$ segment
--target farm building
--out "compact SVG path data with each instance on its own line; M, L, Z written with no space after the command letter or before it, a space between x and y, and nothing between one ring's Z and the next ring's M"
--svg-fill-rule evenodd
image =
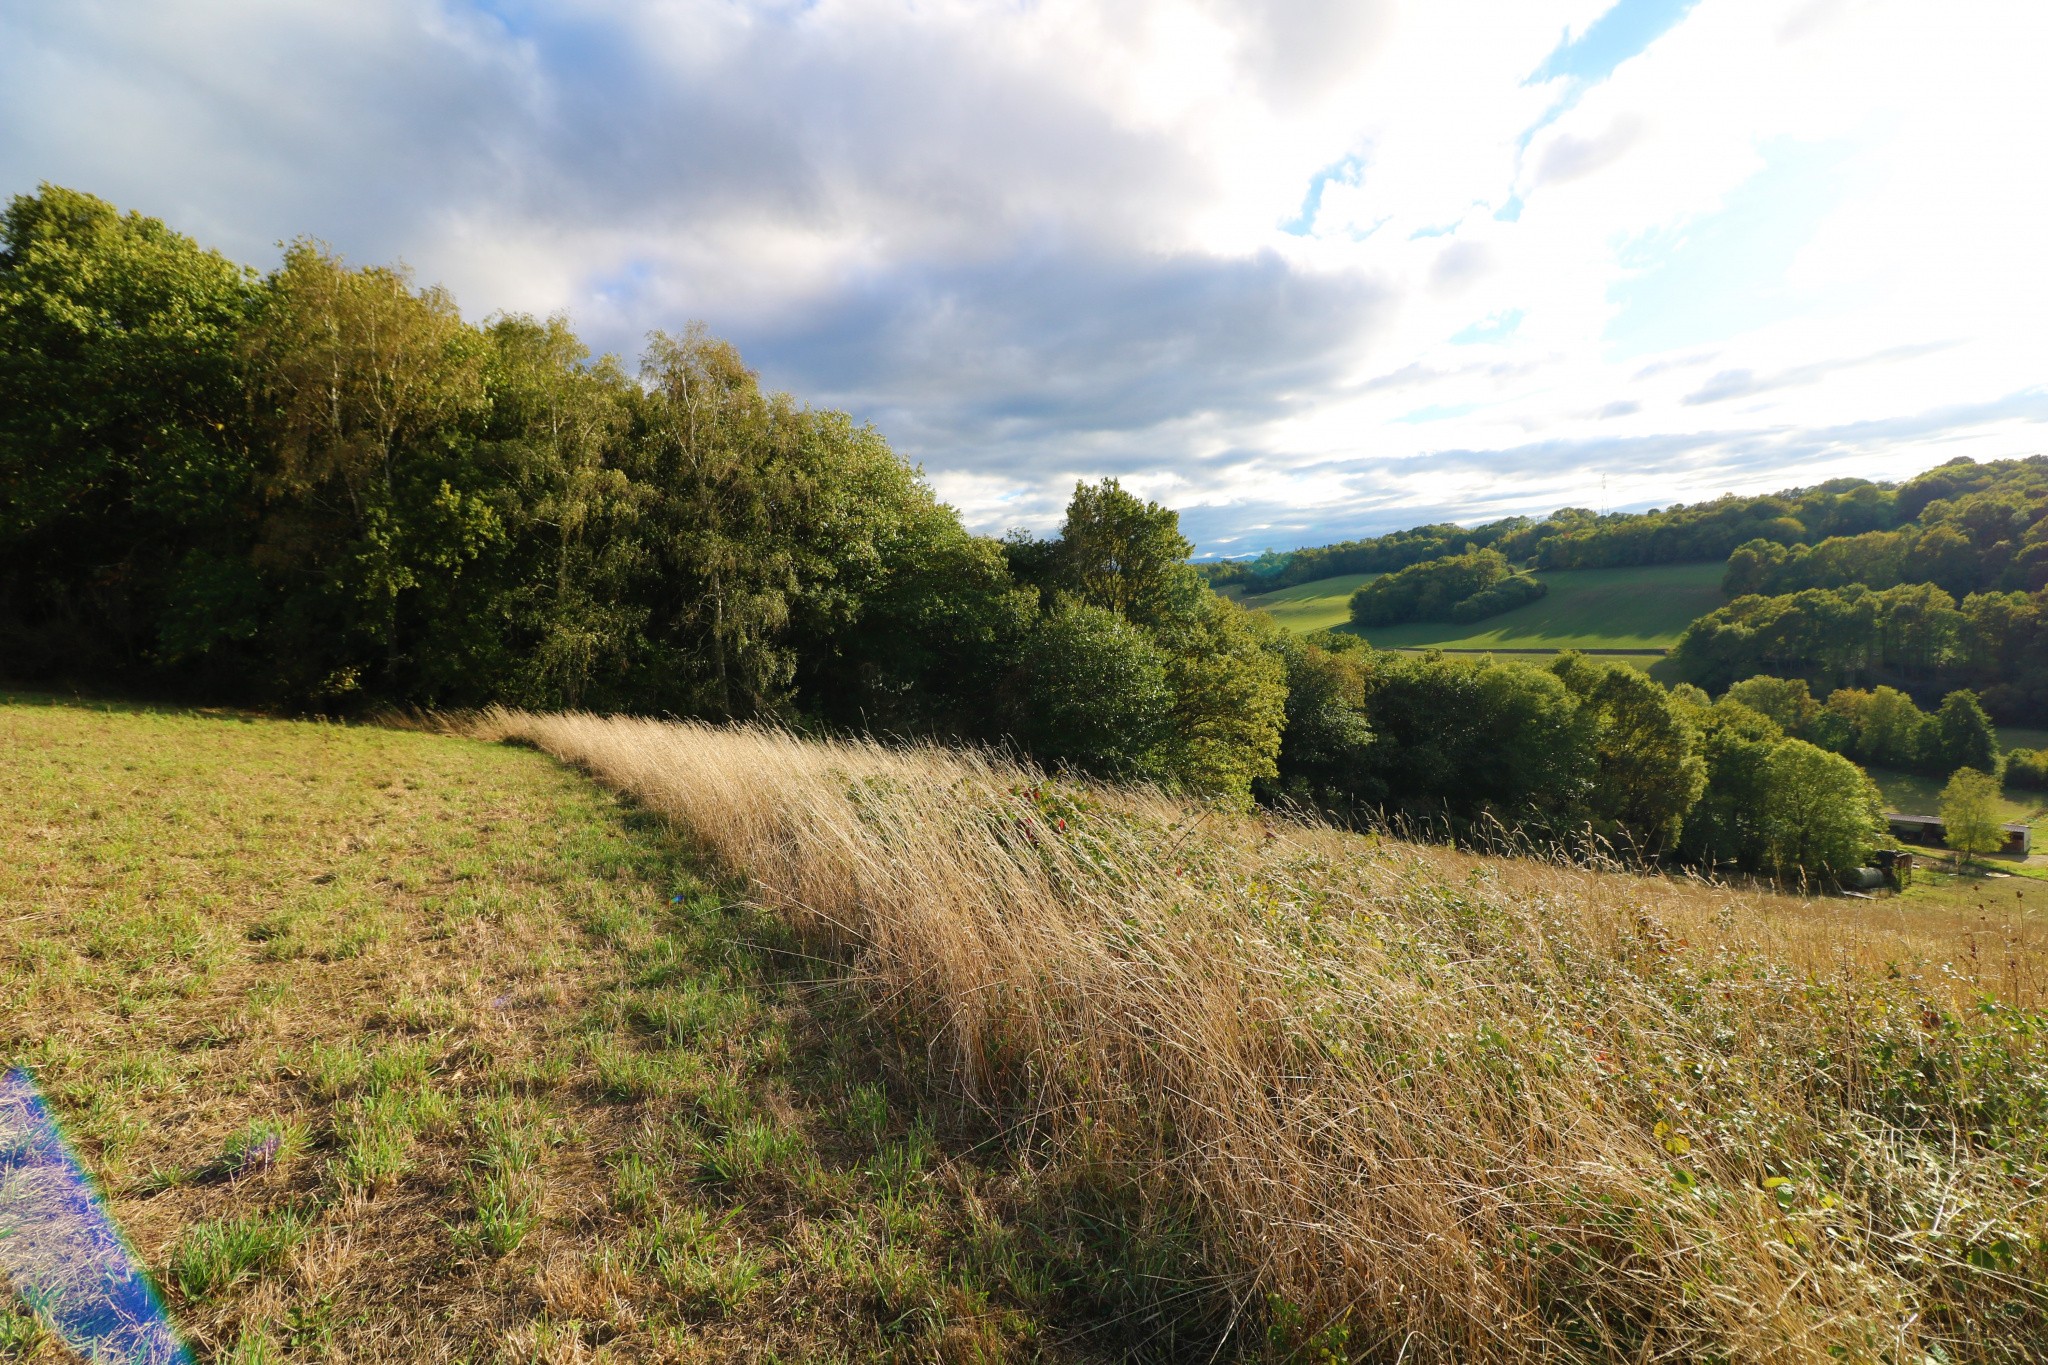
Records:
M1896 813L1887 817L1891 833L1901 841L1939 846L1945 844L1945 822L1940 816ZM2025 856L2031 852L2031 828L2024 823L2009 822L2002 825L2006 840L1998 852L2003 854Z

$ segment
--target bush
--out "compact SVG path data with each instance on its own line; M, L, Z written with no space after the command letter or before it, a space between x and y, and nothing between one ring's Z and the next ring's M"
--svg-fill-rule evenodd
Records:
M1463 623L1479 620L1511 610L1537 600L1547 595L1547 584L1528 574L1516 574L1456 604L1449 613L1453 622Z
M2048 793L2048 750L2036 749L2013 749L2006 752L2004 774L2007 786Z
M1425 621L1468 621L1503 611L1543 595L1545 587L1524 575L1517 575L1505 557L1492 549L1471 549L1465 553L1426 561L1384 576L1360 587L1351 599L1351 619L1355 625L1370 627ZM1460 615L1469 602L1471 614Z
M1040 620L1031 638L1029 657L1031 749L1052 763L1067 763L1103 776L1158 777L1162 745L1167 741L1174 699L1167 672L1167 659L1145 632L1112 611L1068 599Z

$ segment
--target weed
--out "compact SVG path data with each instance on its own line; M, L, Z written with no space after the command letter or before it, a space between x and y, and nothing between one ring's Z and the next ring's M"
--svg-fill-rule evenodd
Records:
M879 1142L890 1125L890 1107L886 1091L881 1085L869 1082L854 1086L848 1094L840 1114L841 1128L851 1137L871 1145Z
M25 1307L7 1302L0 1302L0 1360L27 1360L46 1353L53 1353L54 1339L39 1317Z
M661 1186L660 1172L647 1158L636 1152L627 1154L614 1168L612 1203L615 1209L630 1216L638 1215L654 1207L658 1200Z
M923 1174L935 1151L935 1144L929 1130L921 1126L912 1129L901 1138L882 1146L868 1163L867 1172L874 1185L885 1197L902 1198Z
M753 1118L733 1126L716 1139L697 1143L695 1154L699 1180L736 1186L757 1185L770 1177L785 1183L798 1183L811 1161L809 1145L801 1132Z
M267 1215L201 1222L188 1228L171 1255L168 1278L188 1300L205 1300L246 1279L282 1269L287 1257L304 1241L309 1230L304 1220L294 1211L286 1210Z
M473 1222L455 1232L458 1250L479 1251L494 1257L506 1256L519 1247L539 1218L538 1196L531 1181L521 1176L491 1173L477 1182L473 1205Z
M345 1117L339 1128L340 1154L330 1165L330 1177L344 1192L372 1194L393 1184L411 1169L413 1128L406 1106L386 1100L359 1101L352 1113Z
M264 1118L253 1120L227 1139L214 1168L230 1178L243 1178L288 1162L304 1151L307 1139L306 1127L301 1123Z

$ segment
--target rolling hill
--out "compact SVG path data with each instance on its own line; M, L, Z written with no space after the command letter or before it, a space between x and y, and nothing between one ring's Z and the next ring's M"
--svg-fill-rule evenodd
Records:
M1670 648L1692 620L1726 601L1719 586L1725 566L1712 562L1632 568L1561 570L1539 575L1549 588L1548 596L1515 610L1475 623L1413 623L1359 631L1378 647L1523 650L1592 649L1655 652ZM1242 597L1243 605L1268 612L1285 628L1300 631L1347 629L1350 594L1374 575L1353 574L1326 578L1268 594Z

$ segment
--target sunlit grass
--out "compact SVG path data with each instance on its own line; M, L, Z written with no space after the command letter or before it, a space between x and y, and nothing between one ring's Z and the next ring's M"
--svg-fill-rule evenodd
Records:
M876 1297L866 1265L837 1267L812 1231L824 1219L900 1230L898 1253L940 1279L997 1225L1019 1246L1045 1243L1017 1220L1035 1207L1025 1181L972 1174L978 1155L958 1145L933 1157L956 1183L991 1191L973 1212L927 1206L909 1228L865 1173L896 1136L915 1130L919 1061L870 1049L854 992L782 948L788 934L704 869L684 840L544 755L444 736L141 708L55 705L32 699L0 705L0 906L0 1054L34 1071L203 1359L251 1361L938 1357L955 1339L984 1342L992 1358L1029 1339L1051 1350L1086 1324L1062 1303L1040 1250L1012 1282L1000 1266L975 1271L975 1313L945 1312L907 1329ZM0 1299L0 1360L54 1350L38 1320Z
M2047 1336L2048 946L2032 916L1886 902L1804 901L1235 820L1144 794L1066 784L983 757L640 721L496 714L475 731L540 744L662 812L751 885L817 955L854 962L879 1018L904 1045L935 1059L958 1111L1031 1139L1040 1178L1100 1241L1088 1290L1104 1308L1185 1352L1247 1320L1279 1356L1430 1359L2023 1360ZM770 1123L722 1120L708 1091L693 1160L710 1187L745 1187L757 1171L796 1164ZM894 1322L916 1322L969 1294L883 1249L821 1239L860 1266ZM924 1141L913 1128L878 1146L865 1171L883 1218L915 1227L928 1195ZM842 1132L864 1127L864 1096L843 1115Z

